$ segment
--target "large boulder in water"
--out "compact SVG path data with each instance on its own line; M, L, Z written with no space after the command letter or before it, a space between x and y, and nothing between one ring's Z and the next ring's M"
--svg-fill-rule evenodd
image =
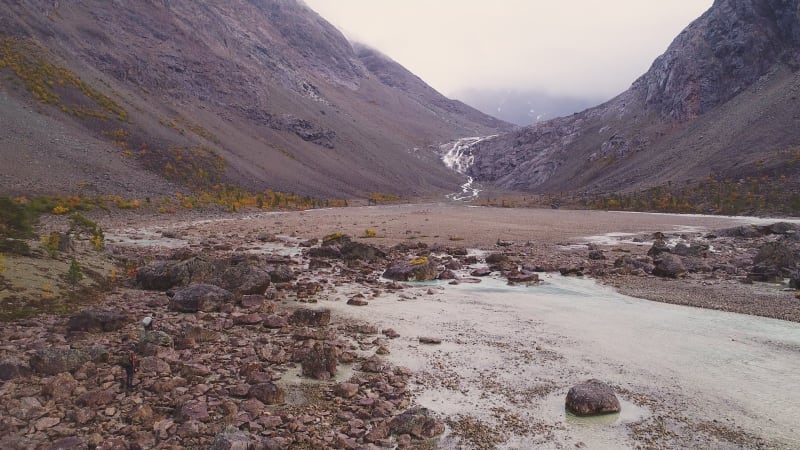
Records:
M390 265L383 274L383 277L396 281L425 281L434 280L438 277L437 265L432 261L427 258L420 258L411 262L397 261Z
M169 309L174 311L191 313L199 311L207 312L218 311L223 304L232 301L234 296L231 292L216 286L205 284L195 284L177 291L169 303Z
M795 270L800 262L800 253L795 250L792 245L784 240L772 242L768 242L762 245L753 260L754 266L753 272L760 273L776 273L778 276L789 275ZM766 282L771 280L762 280Z
M578 416L584 416L599 415L619 412L621 408L619 401L610 386L598 380L593 379L572 387L569 391L566 398L565 406L568 411Z
M104 310L85 310L78 313L70 318L67 324L67 332L108 332L115 331L125 326L129 319L127 315L118 311Z

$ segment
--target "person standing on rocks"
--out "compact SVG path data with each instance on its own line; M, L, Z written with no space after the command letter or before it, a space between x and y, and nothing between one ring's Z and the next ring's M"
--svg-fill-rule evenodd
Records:
M125 369L126 377L123 386L126 390L130 390L133 385L133 378L134 374L138 368L138 356L136 353L136 345L132 343L128 345L128 347L121 359L119 364Z

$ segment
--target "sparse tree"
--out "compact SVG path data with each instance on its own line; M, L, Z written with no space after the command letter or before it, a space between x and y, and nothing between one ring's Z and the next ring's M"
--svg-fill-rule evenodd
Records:
M83 274L76 260L73 258L71 261L68 271L66 275L67 281L72 285L72 290L74 291L77 285L83 277Z

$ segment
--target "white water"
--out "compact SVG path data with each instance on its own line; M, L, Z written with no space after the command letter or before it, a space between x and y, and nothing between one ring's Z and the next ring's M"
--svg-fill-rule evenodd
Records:
M501 280L485 279L479 284L450 285L431 283L405 292L406 300L393 295L373 299L366 308L351 308L338 301L324 304L346 315L396 329L402 337L391 341L391 361L430 376L417 391L416 402L445 415L470 415L501 426L505 419L495 416L495 408L504 408L535 428L535 432L512 435L504 448L569 448L581 442L588 448L633 448L638 443L631 438L630 426L639 421L664 422L683 433L678 444L659 441L663 445L693 445L692 424L711 424L765 438L768 448L800 448L800 390L796 389L800 366L800 324L752 316L658 303L623 296L590 280L547 276L543 285L535 287L509 287ZM563 400L570 385L595 377L653 400L649 403L621 394L624 413L602 424L576 421L564 413ZM444 340L438 347L418 344L418 336L433 336ZM458 440L450 434L439 443L442 448L458 448ZM720 443L716 448L738 447ZM529 395L543 388L542 395Z
M497 136L495 135L484 137L473 137L463 138L451 143L446 144L441 147L444 152L442 159L445 165L449 168L465 176L467 171L471 167L474 162L474 157L471 152L472 147L480 142ZM466 182L460 186L462 191L447 195L447 198L456 201L472 200L478 197L481 191L480 187L475 185L473 177L468 176Z

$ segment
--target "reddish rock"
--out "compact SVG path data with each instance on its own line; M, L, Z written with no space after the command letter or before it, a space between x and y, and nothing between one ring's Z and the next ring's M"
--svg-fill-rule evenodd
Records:
M390 432L389 424L386 422L378 422L370 429L364 437L365 442L374 443L380 440L385 439L389 436Z
M341 397L347 398L351 398L355 396L358 392L359 388L358 384L346 382L342 382L337 384L334 388L335 394Z
M193 420L196 421L206 421L210 419L210 417L206 403L198 400L192 400L183 404L180 408L177 415L177 420L184 422Z
M263 318L260 314L256 313L252 313L248 314L236 314L232 316L233 324L236 325L257 325L263 322Z
M51 399L57 401L63 401L71 397L72 397L73 391L78 387L78 383L70 373L62 373L53 378L42 387L42 394Z
M310 326L314 327L325 326L329 324L331 319L331 311L327 309L312 309L302 308L294 311L289 319L292 324Z
M278 329L288 326L288 322L286 318L278 315L272 315L266 316L263 321L265 328Z
M257 399L263 403L269 405L280 404L285 402L285 394L282 388L270 382L271 383L261 383L251 386L249 392L249 396Z
M90 391L80 396L76 401L76 405L94 408L107 405L114 401L114 395L111 391L105 390L93 390L95 391Z
M301 363L302 369L302 374L312 378L326 380L331 378L335 375L338 361L338 350L336 347L317 341L304 357Z

